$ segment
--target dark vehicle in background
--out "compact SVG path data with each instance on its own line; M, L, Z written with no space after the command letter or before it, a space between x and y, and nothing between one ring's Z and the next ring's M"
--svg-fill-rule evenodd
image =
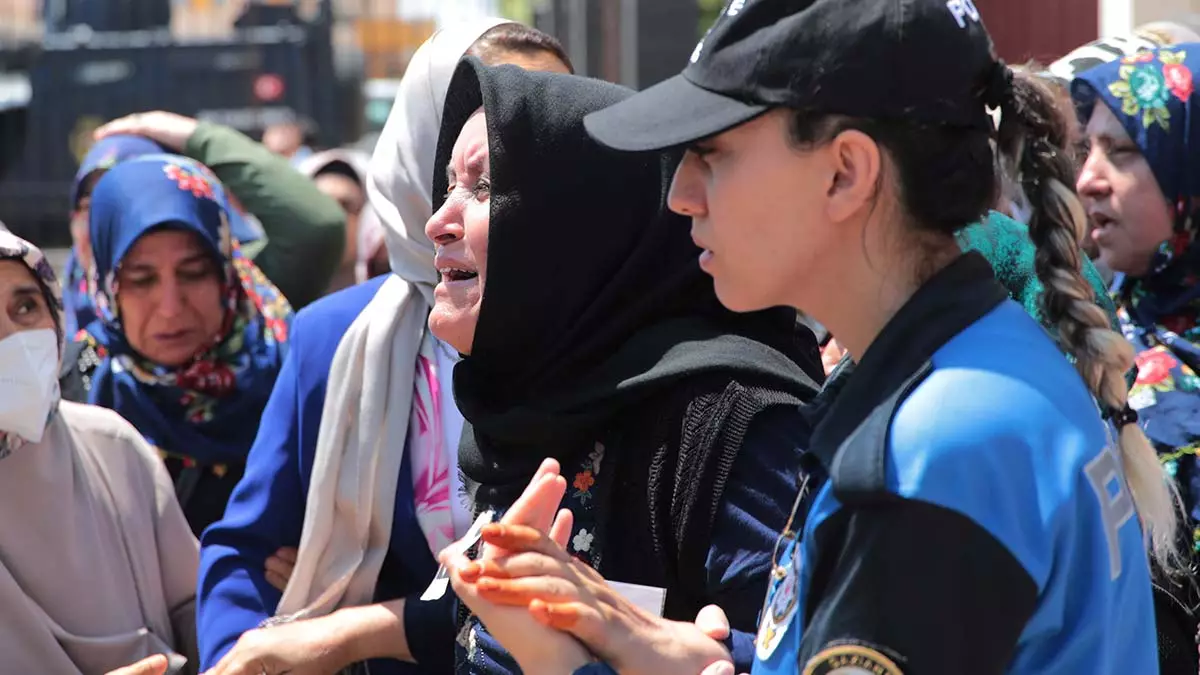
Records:
M170 4L156 0L147 0L144 24L132 23L127 15L86 13L86 8L104 4L93 0L48 0L45 7L46 31L39 44L0 45L0 112L7 106L9 120L0 131L0 153L11 159L0 183L0 219L16 232L47 245L67 245L70 185L80 159L90 146L93 131L106 121L134 112L162 109L231 126L257 138L269 124L299 122L312 132L314 142L328 148L359 138L361 127L361 73L335 73L331 36L333 21L329 0L322 0L314 18L304 21L293 6L249 4L225 36L178 38L168 29ZM99 26L87 25L69 17L72 11Z

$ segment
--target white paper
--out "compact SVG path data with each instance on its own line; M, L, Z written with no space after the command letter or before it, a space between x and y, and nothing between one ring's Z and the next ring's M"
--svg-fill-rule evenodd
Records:
M607 584L621 596L641 609L658 617L662 617L665 603L665 588L661 588L611 581Z
M464 538L450 545L447 549L459 554L467 550L480 540L482 527L492 522L495 514L493 510L487 510L480 515L468 531ZM421 596L420 601L430 601L442 598L449 587L448 571L443 564L439 569L433 580Z

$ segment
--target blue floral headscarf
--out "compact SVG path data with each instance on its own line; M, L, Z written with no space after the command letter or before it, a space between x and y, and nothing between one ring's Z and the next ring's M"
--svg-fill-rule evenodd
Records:
M71 197L72 210L78 208L84 182L97 171L106 171L127 160L149 155L164 154L166 150L151 140L135 135L120 134L103 138L94 144L82 161L73 181ZM97 318L87 287L87 269L80 263L72 249L65 263L64 275L66 282L63 295L67 331L67 335L73 335ZM198 164L206 172L213 183L216 197L226 208L233 237L243 245L261 238L262 232L250 223L229 201L225 190L210 169Z
M1107 105L1119 119L1128 135L1138 146L1147 160L1167 201L1176 205L1181 220L1190 217L1190 197L1200 193L1200 164L1193 168L1191 157L1200 147L1200 129L1195 126L1190 115L1196 92L1193 76L1200 64L1200 42L1138 52L1087 71L1072 82L1072 94L1078 103L1085 123L1097 100Z
M1117 292L1122 332L1137 350L1138 377L1130 393L1130 405L1138 411L1140 425L1159 450L1169 472L1178 477L1193 523L1200 523L1200 351L1200 248L1194 199L1200 192L1200 117L1191 117L1198 100L1193 76L1200 70L1200 42L1139 52L1087 71L1072 82L1072 92L1085 124L1097 102L1108 106L1145 157L1167 202L1175 207L1175 234L1160 246L1148 274L1139 278L1126 278ZM1200 551L1200 529L1196 529L1194 539Z
M205 465L243 461L254 438L261 415L282 364L292 313L287 300L242 253L231 235L228 210L218 193L219 186L201 165L184 157L154 154L127 161L109 170L93 190L89 224L95 264L88 285L100 319L88 326L83 337L92 346L100 362L91 380L90 402L117 410L159 449ZM142 236L163 226L192 232L221 263L224 274L225 321L210 346L185 365L172 368L152 362L132 349L124 333L117 299L120 292L117 274L122 260Z

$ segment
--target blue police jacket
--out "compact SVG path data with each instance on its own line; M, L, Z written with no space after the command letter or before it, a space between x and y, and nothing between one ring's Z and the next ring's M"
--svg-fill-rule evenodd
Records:
M970 252L940 272L920 289L881 332L850 376L831 389L810 449L829 469L830 478L801 503L807 513L800 535L785 546L761 616L754 673L924 675L1000 673L1117 675L1158 673L1149 565L1139 521L1122 472L1112 426L1104 422L1085 384L1043 329L1010 299L983 258Z

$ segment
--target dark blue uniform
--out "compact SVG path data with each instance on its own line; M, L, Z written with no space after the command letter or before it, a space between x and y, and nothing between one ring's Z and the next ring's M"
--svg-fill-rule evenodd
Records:
M1157 674L1158 668L1149 568L1141 528L1122 473L1111 427L1103 422L1083 381L1040 326L1010 299L983 258L967 253L923 286L880 334L832 400L811 445L832 476L810 498L800 537L783 547L762 614L754 673L919 675L981 673Z

